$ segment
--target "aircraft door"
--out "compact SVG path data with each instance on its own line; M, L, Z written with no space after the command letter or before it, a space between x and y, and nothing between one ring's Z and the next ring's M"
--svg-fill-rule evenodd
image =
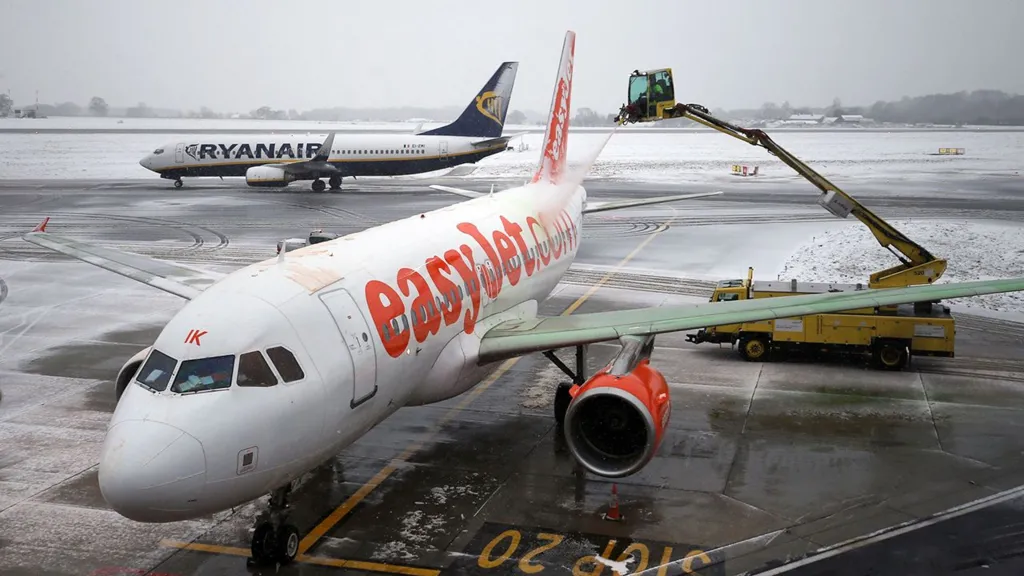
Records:
M175 150L175 159L176 163L184 163L184 143L177 143Z
M352 360L353 368L353 394L350 405L353 408L371 398L377 392L376 377L376 361L374 345L368 323L349 292L343 289L338 289L325 294L321 294L320 298L329 311L344 341Z
M447 163L448 159L448 145L447 141L439 141L439 157L442 163Z

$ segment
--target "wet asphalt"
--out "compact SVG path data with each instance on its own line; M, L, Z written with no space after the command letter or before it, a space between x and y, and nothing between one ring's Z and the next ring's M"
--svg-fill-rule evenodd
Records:
M279 574L564 574L615 574L596 557L629 562L629 572L733 574L766 569L858 536L914 520L1018 486L1024 474L1024 326L974 315L958 316L957 359L916 359L911 371L880 373L852 361L744 362L726 346L688 344L683 333L658 337L653 362L670 382L674 406L669 430L655 459L642 472L616 483L623 522L606 521L613 483L583 472L568 453L552 418L552 397L561 373L540 355L521 358L499 379L442 404L401 410L351 447L307 476L295 494L293 520L304 533L323 533L302 559ZM15 238L48 215L55 233L201 266L229 269L273 255L275 241L321 227L345 233L457 202L457 197L424 189L427 182L472 187L459 180L347 185L341 193L312 194L296 183L286 192L255 191L238 182L187 183L182 190L156 181L0 181L0 512L0 574L244 574L249 531L261 502L191 522L152 526L124 520L105 507L96 484L97 455L114 402L111 379L129 356L150 344L181 301L97 268L46 252ZM784 184L749 185L725 184L727 195L677 206L640 209L588 220L577 266L541 311L557 315L584 295L590 285L644 241L640 254L579 307L578 314L618 308L706 301L710 285L707 279L665 281L649 270L690 270L706 259L734 258L736 230L773 230L833 219L813 203L813 193ZM1013 542L1015 505L1003 504L795 569L796 574L949 573L983 557L990 570L1013 563L1012 546L977 553L985 542ZM866 186L859 197L885 217L944 215L1024 221L1024 185L1002 180L935 192L932 185ZM598 181L587 184L592 197L658 196L692 187ZM616 346L594 345L588 363L593 370L613 355ZM869 572L858 567L907 567L903 572ZM775 234L766 232L757 243L772 244Z

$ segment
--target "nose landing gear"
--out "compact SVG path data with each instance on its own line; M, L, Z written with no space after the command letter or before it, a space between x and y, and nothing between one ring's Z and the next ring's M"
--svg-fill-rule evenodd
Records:
M298 529L293 525L287 523L288 510L289 506L288 499L291 489L290 483L284 487L274 490L271 494L268 510L257 518L252 538L250 565L263 566L276 564L283 565L293 562L298 553L300 539Z

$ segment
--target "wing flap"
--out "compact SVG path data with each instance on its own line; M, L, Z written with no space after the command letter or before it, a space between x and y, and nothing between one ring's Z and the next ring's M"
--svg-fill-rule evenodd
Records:
M21 236L25 241L75 258L183 298L190 300L223 277L221 273L197 269L140 255L88 244L42 231L34 231Z
M630 200L610 202L588 202L586 207L581 211L585 214L622 209L626 208L651 205L684 200L715 196L723 194L722 191L658 197L635 200Z
M480 362L490 362L534 352L611 340L627 335L651 335L714 326L882 306L949 299L1024 290L1024 278L1014 278L891 289L804 295L678 306L615 311L511 321L500 324L483 335L480 347Z

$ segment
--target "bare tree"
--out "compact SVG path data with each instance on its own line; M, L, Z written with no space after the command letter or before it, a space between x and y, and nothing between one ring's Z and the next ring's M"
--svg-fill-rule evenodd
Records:
M90 100L89 109L92 114L96 116L106 116L108 112L108 106L104 99L99 97L94 97Z

